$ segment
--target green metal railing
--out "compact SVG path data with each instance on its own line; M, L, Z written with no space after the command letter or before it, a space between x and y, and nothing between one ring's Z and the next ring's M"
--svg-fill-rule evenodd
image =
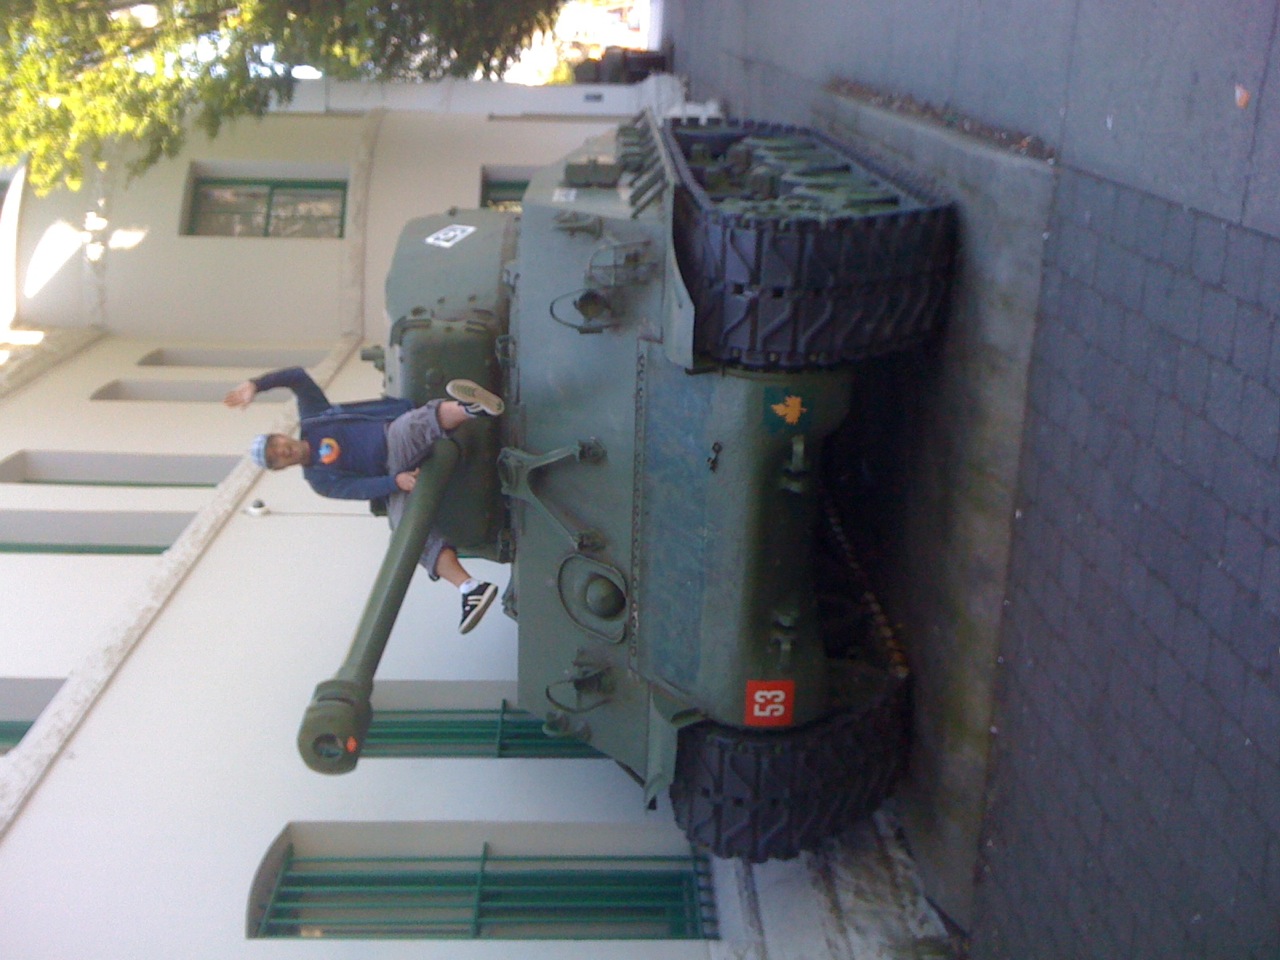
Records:
M169 547L165 545L67 543L41 543L0 541L0 553L39 554L82 554L105 555L158 555L164 553Z
M485 844L479 857L357 858L297 857L289 848L275 887L257 922L258 937L501 939L713 939L718 936L709 863L703 855L667 856L550 856L494 857Z
M415 757L564 758L596 758L603 755L579 739L546 735L540 718L512 708L504 699L499 709L386 711L375 710L364 744L363 757Z

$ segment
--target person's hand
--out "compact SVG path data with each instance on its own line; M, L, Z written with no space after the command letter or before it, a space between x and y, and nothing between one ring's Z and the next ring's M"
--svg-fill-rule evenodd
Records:
M415 488L419 470L415 470L398 473L395 477L395 481L398 488L405 493L410 492Z
M257 392L257 388L253 382L247 380L237 386L226 394L223 403L230 408L245 408L252 402Z

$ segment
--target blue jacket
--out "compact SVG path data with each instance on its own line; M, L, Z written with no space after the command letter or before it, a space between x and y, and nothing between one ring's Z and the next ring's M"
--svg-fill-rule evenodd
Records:
M282 387L292 390L296 398L301 422L301 436L311 447L311 462L304 465L304 477L317 493L330 498L370 500L386 497L398 490L394 477L388 473L386 431L387 425L414 406L408 399L388 398L344 404L332 404L311 377L299 366L266 373L252 381L259 391Z

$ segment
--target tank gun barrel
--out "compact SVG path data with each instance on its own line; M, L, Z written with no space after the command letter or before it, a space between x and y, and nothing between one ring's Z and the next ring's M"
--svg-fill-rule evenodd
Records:
M423 463L414 489L408 497L403 515L395 529L346 658L334 677L318 684L303 719L296 742L303 759L311 769L325 773L347 773L356 765L372 715L370 700L374 676L426 540L460 456L456 442L445 438L434 443L430 457Z

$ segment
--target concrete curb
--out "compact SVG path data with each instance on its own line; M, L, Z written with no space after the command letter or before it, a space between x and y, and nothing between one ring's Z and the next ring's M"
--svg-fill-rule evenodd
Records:
M890 157L927 176L958 202L961 226L961 256L951 315L920 402L919 429L908 464L906 530L891 562L893 586L885 592L886 606L902 625L917 678L913 765L901 797L903 818L929 897L962 927L972 920L973 885L991 744L999 640L1015 511L1014 504L1026 402L1027 374L1039 303L1043 253L1056 182L1055 168L925 120L874 107L829 90L813 106L814 125L838 139Z

